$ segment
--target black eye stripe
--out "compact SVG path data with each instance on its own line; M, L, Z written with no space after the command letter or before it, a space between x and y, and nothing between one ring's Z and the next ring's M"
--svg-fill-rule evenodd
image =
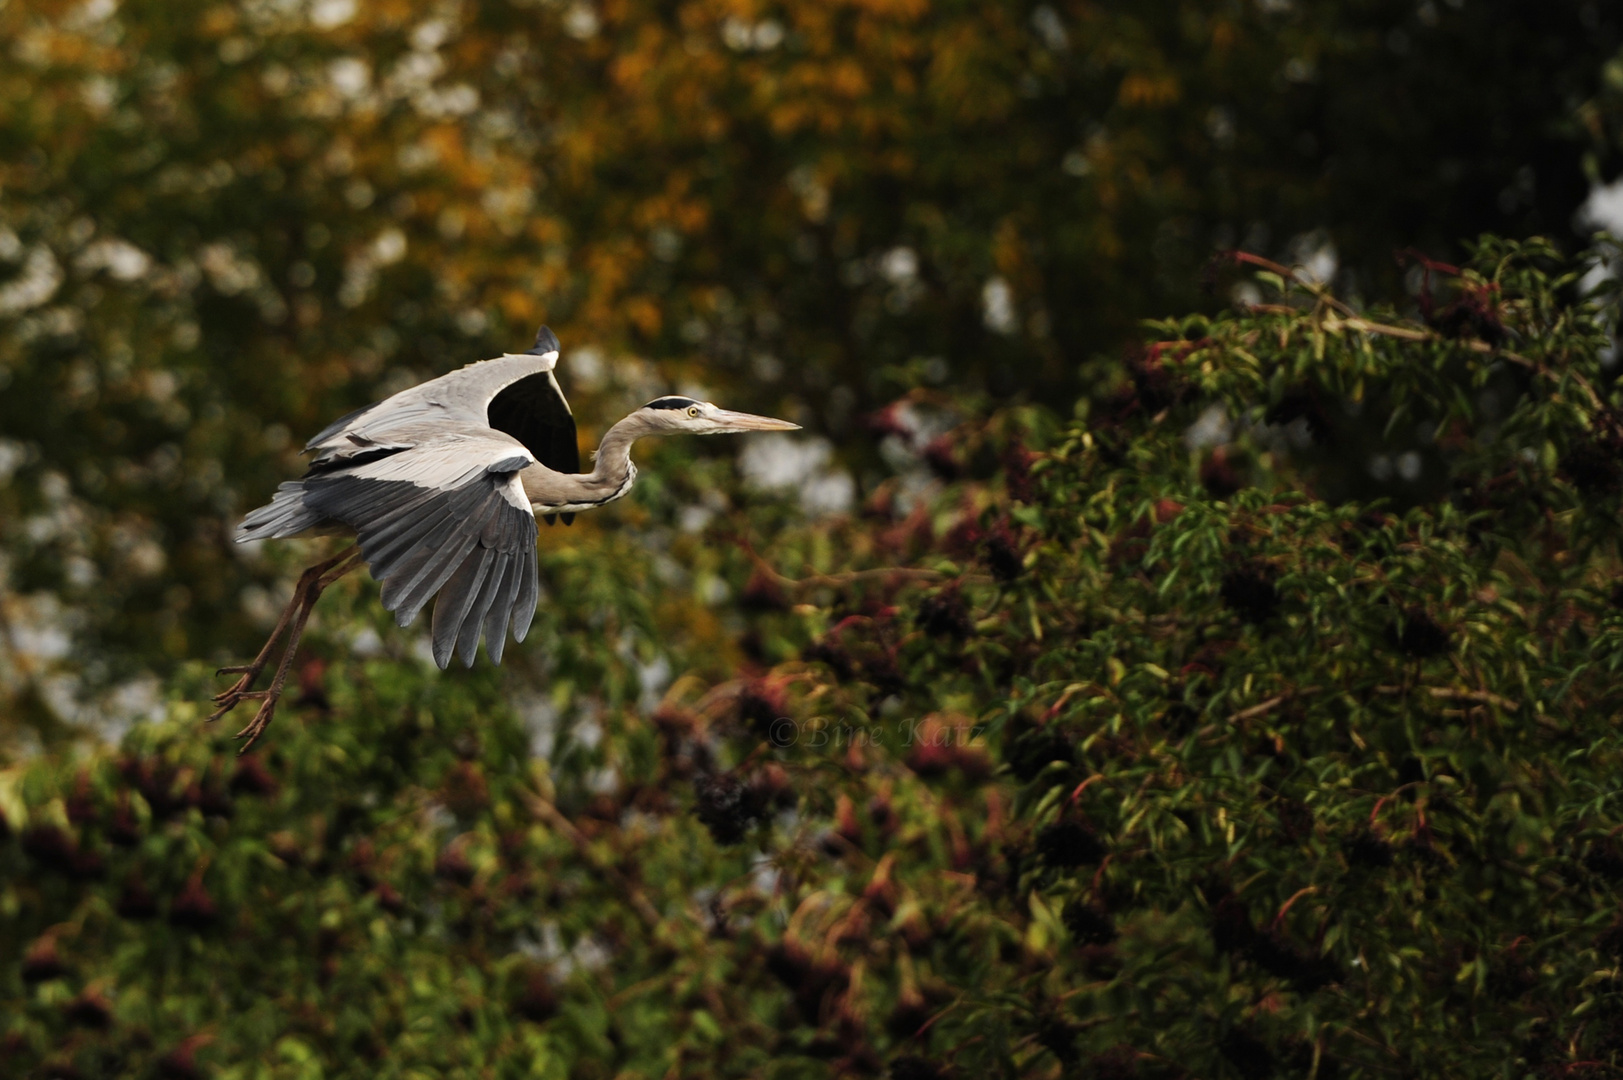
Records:
M692 399L678 396L667 396L650 401L644 408L659 409L683 409L699 404Z

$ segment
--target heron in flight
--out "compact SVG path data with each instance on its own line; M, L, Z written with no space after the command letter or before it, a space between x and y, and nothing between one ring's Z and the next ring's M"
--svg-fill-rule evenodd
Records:
M271 503L250 513L236 531L236 542L313 535L351 535L358 543L305 571L265 646L250 664L219 669L241 677L215 698L214 721L248 698L261 701L254 719L237 734L246 751L269 725L309 615L323 590L364 562L382 586L382 602L403 628L437 595L431 622L432 653L440 669L456 654L471 667L482 635L491 661L500 663L507 633L523 641L538 600L537 513L550 524L625 496L638 474L629 454L633 443L645 436L798 430L792 422L727 410L683 396L660 396L625 417L604 433L591 471L582 473L574 417L554 375L561 346L552 331L543 325L531 350L477 362L335 420L305 445L314 456L303 479L282 483ZM283 653L268 689L252 690L284 636Z

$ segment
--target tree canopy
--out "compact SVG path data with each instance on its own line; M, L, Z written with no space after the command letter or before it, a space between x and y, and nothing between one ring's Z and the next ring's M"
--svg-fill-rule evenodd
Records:
M1323 287L1264 269L1254 280L1271 294L1247 312L1167 323L1062 426L1028 408L963 423L934 459L961 477L883 528L849 518L795 525L763 506L721 515L670 549L693 576L680 588L626 538L542 547L551 598L530 660L545 696L504 697L492 670L443 677L391 645L370 660L342 648L270 730L268 750L234 761L227 736L199 730L201 672L179 682L165 722L132 731L118 752L34 763L6 774L5 934L6 1051L23 1070L237 1076L975 1074L1190 1076L1519 1075L1619 1063L1617 734L1616 443L1623 435L1600 299L1575 299L1577 274L1544 246L1483 242L1469 268L1442 277L1433 325L1347 308ZM1315 449L1344 452L1347 421L1378 404L1427 446L1410 504L1318 499ZM393 637L366 586L341 592L337 626ZM657 632L682 676L651 700L636 659Z

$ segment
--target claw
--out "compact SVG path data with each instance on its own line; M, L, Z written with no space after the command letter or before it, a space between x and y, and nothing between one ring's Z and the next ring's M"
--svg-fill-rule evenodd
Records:
M276 698L267 698L253 719L233 737L246 740L239 749L239 755L247 752L254 744L268 726L273 715L277 702Z
M216 671L215 675L236 674L240 674L249 672L254 670L254 666L250 664L246 665L236 665L220 667Z
M234 689L222 693L214 697L214 703L220 707L204 721L213 722L232 710L244 700L253 699L264 699L271 692L267 691L246 691Z

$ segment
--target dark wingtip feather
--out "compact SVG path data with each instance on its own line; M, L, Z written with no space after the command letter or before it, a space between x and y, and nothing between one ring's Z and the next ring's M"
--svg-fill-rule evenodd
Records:
M466 622L477 609L478 603L497 558L496 553L485 548L469 556L443 586L435 603L431 630L433 651L437 662L444 668L462 636L466 634Z
M523 642L531 625L539 599L538 558L536 550L532 548L525 552L520 552L521 566L520 589L514 612L512 633L515 641Z
M464 616L457 637L456 645L465 665L471 668L475 661L482 629L489 610L496 601L504 576L501 557L494 551L487 551L487 559L495 564L490 572L484 576L476 598Z
M560 351L561 347L556 335L547 326L543 325L538 330L534 344L529 351L534 354L543 355L547 353Z
M500 665L513 605L519 591L522 574L520 561L511 556L500 558L495 573L501 575L495 590L495 600L485 617L483 631L488 656L493 664Z

